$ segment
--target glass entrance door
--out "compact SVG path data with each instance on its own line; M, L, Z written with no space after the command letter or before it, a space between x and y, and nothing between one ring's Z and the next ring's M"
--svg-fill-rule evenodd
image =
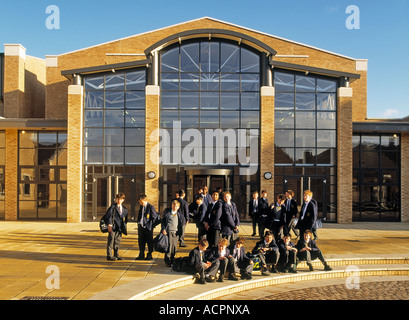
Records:
M309 190L313 192L313 198L317 201L318 207L318 218L322 218L327 217L327 182L324 177L310 176L285 176L284 179L284 183L282 192L284 195L287 190L291 190L295 193L294 197L297 202L298 206L298 211L300 210L303 203L303 194L305 190Z
M135 177L123 175L108 175L103 174L99 175L95 175L93 182L92 215L93 220L98 220L104 215L109 207L114 203L116 194L121 192L125 193L125 200L123 204L128 210L128 217L130 218L135 217L137 201L136 196L136 188Z

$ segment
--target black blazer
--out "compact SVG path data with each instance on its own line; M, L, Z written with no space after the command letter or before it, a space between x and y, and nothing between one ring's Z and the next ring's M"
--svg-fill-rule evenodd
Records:
M259 216L267 216L269 212L268 199L260 198L259 199Z
M312 252L316 252L320 251L320 250L316 244L317 243L313 240L311 238L307 244L309 248L310 247ZM299 253L300 250L304 248L306 244L305 245L304 239L300 239L297 243L296 247Z
M295 199L287 199L285 203L286 211L286 223L289 224L292 219L296 217L298 212L298 208L297 203ZM290 202L290 210L287 209L287 207L289 200Z
M166 209L165 209L163 218L161 221L161 233L164 229L168 234L169 232L168 226L169 224L169 218L172 213L170 212L173 211L169 208L168 208ZM183 232L183 227L181 215L180 210L181 209L177 210L178 222L178 226L176 234L180 236Z
M204 202L202 204L195 209L194 210L192 213L192 218L194 222L195 222L197 227L202 227L205 220L206 213L207 211L207 207Z
M296 228L302 230L307 230L307 229L311 230L315 222L316 218L316 207L312 201L307 202L309 203L304 203L302 207L301 207L299 219ZM302 218L305 205L307 205L307 207L305 213L304 218Z
M216 259L220 258L220 255L219 248L217 245L216 247L212 247L209 251L209 256L208 256L210 261L216 260ZM228 247L225 248L226 252L225 257L229 257L227 256L231 255L230 251Z
M252 254L256 254L260 253L260 250L263 249L271 249L274 251L278 251L278 247L274 239L268 244L267 243L267 246L265 242L263 238L263 240L257 242L255 246L252 251Z
M231 205L228 204L224 202L222 206L222 214L220 219L221 225L222 235L229 235L233 234L234 229L240 224L237 208L234 202L231 202Z
M207 218L206 222L208 223L209 227L209 229L220 230L221 230L221 221L220 221L222 214L222 201L218 201L213 204L209 205L206 214Z
M155 223L158 216L158 215L154 207L154 206L149 203L147 203L146 208L144 215L146 223L145 227L149 230L152 231L153 231L154 227L154 223ZM143 206L140 206L140 208L138 214L138 215L137 221L138 225L141 220L142 216L142 212Z
M285 242L282 238L278 243L278 247L280 252L280 254L283 254L284 255L287 250ZM295 247L294 243L290 241L288 245L291 247Z
M109 207L106 213L103 218L103 219L108 226L109 224L113 226L113 231L118 231L126 235L127 235L127 233L128 211L126 207L122 205L122 215L120 215L119 210L116 203Z
M237 263L241 262L245 262L250 263L250 259L246 254L244 246L243 246L239 249L240 251L240 257L239 261L237 258L238 254L237 255L238 250L236 249L235 248L235 242L232 242L232 243L228 248L231 254Z
M258 203L257 205L256 212L252 212L254 211L254 199L251 199L249 202L249 216L255 219L257 219L259 215L260 204L260 200L258 197L257 201Z
M189 256L189 262L190 266L194 268L195 267L199 265L200 265L201 262L205 262L204 263L208 261L213 262L213 261L209 259L211 258L215 260L209 253L209 251L206 251L202 252L202 260L200 256L200 251L199 247L197 247L190 251Z
M183 225L187 225L186 224L189 220L189 205L187 201L180 197L176 199L179 201L180 205L180 209L179 209L181 213L181 217Z

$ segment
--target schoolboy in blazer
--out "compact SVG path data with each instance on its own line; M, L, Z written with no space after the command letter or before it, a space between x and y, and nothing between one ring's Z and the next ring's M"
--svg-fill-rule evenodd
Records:
M146 194L141 194L139 198L140 208L138 214L137 220L138 226L138 239L139 249L140 253L136 260L152 260L153 244L153 232L154 228L158 215L153 205L148 202ZM146 257L144 255L145 247L146 243L148 246L148 253Z
M310 190L306 190L305 192L304 190L304 202L302 207L301 207L299 219L296 228L300 230L300 239L303 239L303 235L306 229L307 230L311 230L315 222L316 218L316 210L315 205L313 201L311 201L313 194Z
M128 209L122 205L125 199L125 194L120 193L116 195L115 202L107 211L103 218L103 219L108 226L107 254L107 260L111 261L120 260L124 260L118 254L118 252L122 237L122 233L123 234L127 235ZM114 251L114 254L111 252Z

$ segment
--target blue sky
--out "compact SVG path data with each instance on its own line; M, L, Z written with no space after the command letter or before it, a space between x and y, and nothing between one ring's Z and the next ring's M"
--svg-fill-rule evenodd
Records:
M100 1L82 0L33 0L7 1L1 0L2 19L0 19L0 43L21 43L27 50L27 54L43 58L47 55L59 54L198 18L208 16L348 56L360 59L368 59L368 118L396 118L409 116L409 0L378 1L370 0L287 0L234 0L175 0L169 1L160 0L150 1L132 0ZM49 30L46 26L47 15L46 8L50 5L57 5L60 10L60 30ZM345 12L348 5L355 5L359 8L360 20L360 29L348 29L345 23L350 14Z

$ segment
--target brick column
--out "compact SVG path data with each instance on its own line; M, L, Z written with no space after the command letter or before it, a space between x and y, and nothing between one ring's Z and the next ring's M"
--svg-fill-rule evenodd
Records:
M160 107L160 87L155 85L148 85L146 88L146 112L145 155L145 192L148 196L148 200L158 211L159 207L159 134L159 125L160 117L159 113ZM151 180L148 176L148 172L154 172L157 176Z
M260 138L260 191L265 190L267 191L271 202L274 197L274 156L275 152L274 145L274 118L275 88L272 86L263 86L261 89L261 109L260 115L261 119L260 132L261 137ZM272 176L272 179L266 180L263 175L267 172L271 172Z
M82 214L82 194L83 179L82 168L83 150L82 146L83 136L83 87L80 85L71 85L68 89L68 136L67 165L68 169L67 176L67 223L77 223L81 222Z
M408 184L409 178L409 133L405 132L402 132L401 137L401 205L400 203L401 209L401 222L409 223L409 182Z
M26 50L24 47L19 44L4 44L5 51L4 54L4 117L9 118L19 118L23 111L25 104L25 72Z
M5 221L17 221L18 217L17 205L18 197L18 129L6 129L6 152L5 156L6 160L5 175Z
M337 120L337 161L338 165L337 176L337 223L352 223L352 187L353 165L352 134L353 136L352 101L353 92L351 87L342 87L338 89Z

